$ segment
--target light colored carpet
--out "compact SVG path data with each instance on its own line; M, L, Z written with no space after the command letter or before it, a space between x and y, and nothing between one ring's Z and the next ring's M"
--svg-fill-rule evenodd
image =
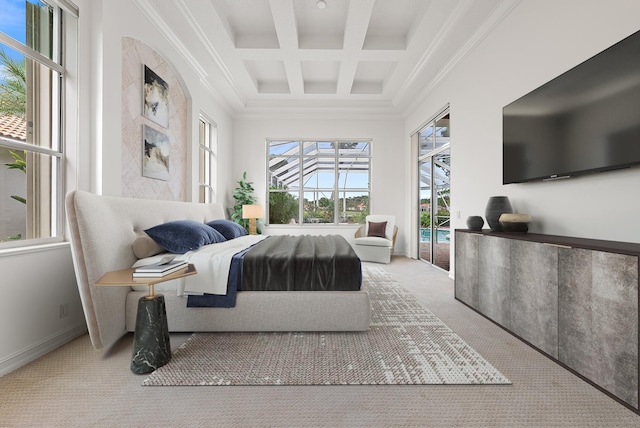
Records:
M418 261L395 255L383 268L424 305L513 382L512 386L466 385L240 386L227 388L189 387L153 388L140 386L143 377L130 373L132 335L127 335L106 353L92 348L87 334L0 379L0 427L328 427L462 427L466 428L507 427L511 428L550 427L640 427L640 417L538 352L457 301L453 297L453 281L443 272ZM171 344L177 348L190 334L171 334Z
M363 267L363 288L369 292L372 308L371 330L365 332L221 333L196 333L174 353L170 362L150 375L142 384L149 386L263 385L354 385L389 384L509 384L508 380L432 313L425 308L380 267Z

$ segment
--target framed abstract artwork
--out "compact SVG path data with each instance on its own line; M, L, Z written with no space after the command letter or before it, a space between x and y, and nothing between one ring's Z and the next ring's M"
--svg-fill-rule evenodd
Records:
M165 133L155 130L147 125L143 125L143 151L142 176L166 181L169 177L169 165L170 141L168 137Z
M144 65L143 70L143 116L166 128L169 128L169 85L152 70L148 66Z

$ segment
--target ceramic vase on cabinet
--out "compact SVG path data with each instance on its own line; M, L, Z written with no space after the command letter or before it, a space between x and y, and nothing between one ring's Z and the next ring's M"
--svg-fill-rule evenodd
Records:
M507 196L493 196L490 197L485 210L485 218L491 230L497 232L502 232L503 229L499 221L500 216L504 213L513 213L513 209Z
M466 222L468 229L476 231L478 231L482 230L482 226L484 225L484 220L479 216L469 216Z

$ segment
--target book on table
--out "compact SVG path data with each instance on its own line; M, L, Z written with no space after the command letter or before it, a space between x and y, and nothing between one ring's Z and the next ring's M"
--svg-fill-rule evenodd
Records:
M177 271L188 266L188 262L184 260L175 260L172 258L162 258L159 262L148 265L137 267L133 273L133 277L161 277Z

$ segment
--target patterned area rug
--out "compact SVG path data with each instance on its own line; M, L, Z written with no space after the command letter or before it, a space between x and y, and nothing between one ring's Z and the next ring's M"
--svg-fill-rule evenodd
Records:
M174 353L171 362L158 369L142 382L147 386L252 385L443 384L510 384L509 380L499 372L439 319L424 307L380 267L365 267L363 271L363 286L369 291L372 307L372 321L370 330L365 332L225 333L195 333Z

